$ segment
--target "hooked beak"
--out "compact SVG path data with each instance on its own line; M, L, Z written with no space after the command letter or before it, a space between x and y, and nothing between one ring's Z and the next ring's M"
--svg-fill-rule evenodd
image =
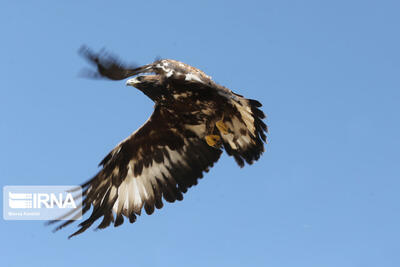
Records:
M139 83L140 83L137 79L137 77L130 79L126 81L126 85L129 86L134 86Z

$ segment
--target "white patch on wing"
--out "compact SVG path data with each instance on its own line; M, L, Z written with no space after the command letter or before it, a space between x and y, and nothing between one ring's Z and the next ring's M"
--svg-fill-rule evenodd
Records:
M196 81L202 83L203 83L203 82L199 76L199 75L191 73L187 73L189 74L186 74L185 79L187 81Z
M224 141L228 143L232 149L237 150L238 148L235 143L234 141L235 137L234 133L229 133L227 134L221 134L221 135L224 140ZM232 129L233 131L234 127L233 124L229 121L225 122L225 123L228 127L228 129Z
M185 167L189 167L183 157L186 151L186 146L184 146L184 152L182 153L177 152L176 150L172 150L167 147L166 148L170 156L170 159L171 163L176 164L178 163L184 165Z
M253 145L255 141L252 139L256 137L256 131L254 123L254 116L251 111L250 107L247 100L241 97L236 101L232 99L230 101L239 112L240 114L240 119L234 115L228 121L224 122L230 130L230 133L226 134L221 134L222 138L230 145L233 150L246 150L248 146ZM244 129L246 133L242 133Z
M137 177L134 177L131 169L132 163L130 163L129 166L127 176L119 186L118 189L118 197L113 207L113 211L118 214L122 209L127 210L134 210L135 213L139 212L143 204L140 194L139 190L139 186L142 186L138 182ZM119 203L121 203L123 207L119 207Z
M205 135L206 130L206 126L205 124L201 124L193 125L186 124L185 127L187 129L195 133L198 137L202 139Z
M254 119L251 109L248 105L247 100L245 104L244 101L241 101L242 105L236 102L233 102L235 106L240 113L242 117L242 119L246 125L246 127L250 132L253 136L255 136L255 132Z
M125 186L122 186L118 187L118 197L113 207L113 208L117 214L121 213L122 210L125 205L127 199L128 188Z
M182 166L185 168L190 168L185 160L184 155L187 150L188 141L185 141L184 151L179 152L168 148L169 147L164 147L167 151L169 155L169 160L166 156L163 163L156 163L154 160L149 167L143 167L141 174L135 177L132 169L134 165L133 159L129 164L128 172L126 177L117 189L113 186L110 195L110 200L118 191L118 197L113 207L113 211L117 214L123 213L124 215L129 216L129 212L133 210L136 214L140 214L144 203L148 200L154 200L155 197L153 189L159 186L156 180L157 178L161 183L176 184L176 181L167 168L179 167Z
M242 134L241 139L243 139L245 143L250 144L248 143L252 143L252 139L246 134L247 135L243 135Z
M110 192L108 200L104 200L106 201L110 201L114 198L117 193L117 188L114 186L112 186L110 190ZM107 193L103 196L105 197L107 194Z
M140 196L138 181L138 179L136 178L131 178L132 184L132 188L129 190L132 190L133 198L133 203L132 203L134 207L135 211L136 212L140 212L140 209L142 205L142 200Z

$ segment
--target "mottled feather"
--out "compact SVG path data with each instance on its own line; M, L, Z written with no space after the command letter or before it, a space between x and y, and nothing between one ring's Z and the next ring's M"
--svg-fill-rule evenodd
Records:
M256 100L247 99L216 83L210 77L200 70L184 63L174 60L164 59L139 67L122 63L115 57L103 52L97 54L86 48L82 48L81 53L87 60L96 66L97 70L92 77L102 77L113 80L120 80L133 76L137 76L127 81L127 85L132 85L156 102L154 112L145 124L113 149L100 163L101 170L91 179L82 185L83 197L79 206L84 214L91 210L90 216L79 224L79 229L72 236L82 233L96 221L102 218L98 228L103 229L112 224L119 227L124 221L124 216L133 224L144 209L147 214L152 214L155 210L163 207L163 200L170 202L183 199L183 194L203 177L203 173L208 171L219 158L223 149L232 156L240 167L258 160L264 150L267 128L263 120L266 116L260 109L261 103ZM75 214L71 213L48 223L54 223L59 219L68 220L58 225L57 231L73 222ZM208 135L216 138L220 143L211 144L206 142Z

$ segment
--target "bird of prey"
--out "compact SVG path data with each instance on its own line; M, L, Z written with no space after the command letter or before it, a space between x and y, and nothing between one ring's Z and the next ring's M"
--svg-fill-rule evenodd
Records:
M91 73L93 77L120 80L128 78L126 85L135 87L155 102L154 112L142 126L119 144L100 162L101 170L91 179L82 185L83 195L79 206L84 214L93 208L90 217L79 224L80 228L71 237L87 230L94 222L102 217L98 229L106 228L112 223L116 226L121 225L126 217L133 224L143 208L147 214L152 214L156 208L161 209L164 201L171 202L183 199L183 194L192 186L197 184L199 179L217 162L224 149L229 156L232 156L240 167L258 160L263 151L266 140L267 126L262 120L266 116L260 109L261 103L256 100L245 98L218 84L202 71L177 60L163 59L144 66L128 66L115 57L104 52L95 53L87 48L82 48L81 53L89 62L94 64L97 69ZM75 214L71 213L49 223L53 223L61 219L66 220L54 230L58 230L73 222Z

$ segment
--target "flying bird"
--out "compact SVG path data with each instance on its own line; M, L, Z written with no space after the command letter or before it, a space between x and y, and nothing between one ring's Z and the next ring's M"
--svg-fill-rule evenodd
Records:
M93 208L89 217L79 224L79 229L69 237L85 232L96 220L103 218L97 228L104 229L112 223L117 227L123 223L124 217L133 223L144 209L147 214L152 214L155 209L163 208L163 200L170 202L183 199L183 194L201 178L218 160L223 151L232 156L240 167L258 160L264 150L266 140L267 126L262 120L266 117L260 109L262 105L259 101L245 98L218 84L201 70L176 60L162 59L143 66L130 66L121 62L118 58L104 52L96 53L83 46L80 53L97 68L89 74L93 77L115 80L127 79L126 85L135 87L155 102L154 112L142 126L119 144L100 162L101 170L92 178L82 185L82 197L79 206L84 214ZM64 220L55 230L59 230L73 222L77 215L71 213L50 222L50 224Z

